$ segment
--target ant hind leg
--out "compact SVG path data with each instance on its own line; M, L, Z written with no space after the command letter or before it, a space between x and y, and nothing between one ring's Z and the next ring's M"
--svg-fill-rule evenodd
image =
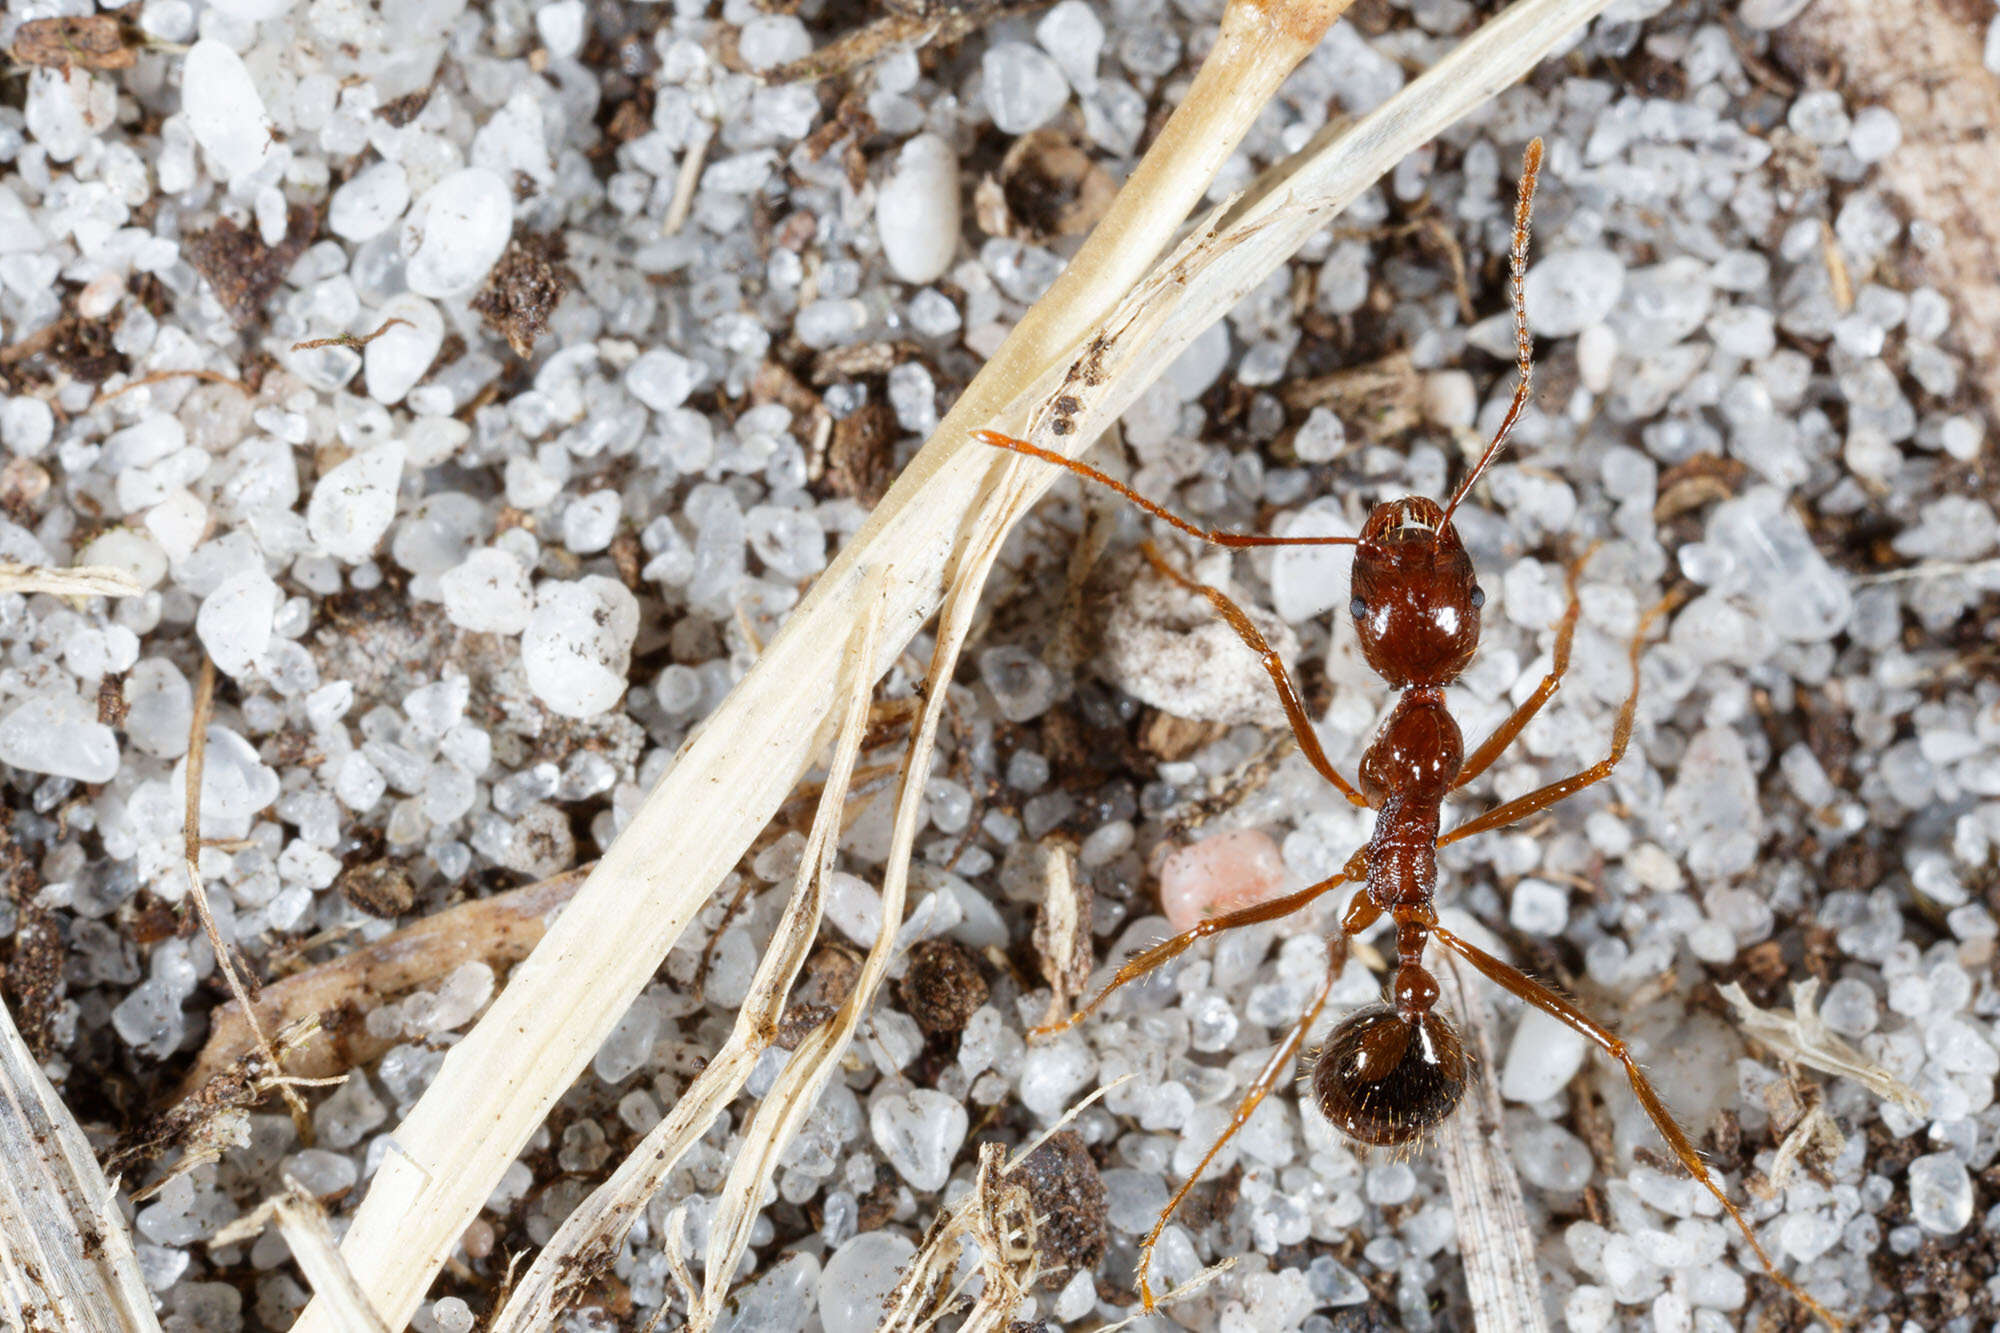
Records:
M1431 938L1462 958L1497 985L1586 1038L1620 1064L1636 1099L1689 1175L1716 1199L1753 1250L1767 1274L1798 1302L1837 1331L1842 1323L1777 1268L1748 1222L1714 1177L1621 1039L1572 1003L1509 965L1477 948L1442 926L1434 926Z
M1310 764L1354 805L1367 807L1368 801L1357 788L1339 774L1323 750L1298 691L1281 657L1272 649L1266 639L1237 604L1218 589L1196 581L1174 567L1150 541L1141 547L1148 560L1159 573L1186 589L1204 595L1246 646L1257 653L1277 692L1298 745Z
M1308 1033L1319 1016L1347 960L1349 938L1367 928L1381 914L1363 891L1358 894L1346 912L1339 932L1330 939L1327 971L1309 1004L1296 1024L1288 1031L1232 1113L1229 1123L1171 1198L1139 1248L1138 1289L1144 1309L1149 1313L1157 1307L1148 1276L1153 1252L1171 1218L1221 1150L1247 1122L1263 1100L1295 1066Z

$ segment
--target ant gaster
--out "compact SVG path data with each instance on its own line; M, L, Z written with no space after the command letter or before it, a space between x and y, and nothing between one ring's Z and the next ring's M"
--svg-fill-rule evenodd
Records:
M1517 201L1510 263L1519 385L1489 446L1445 506L1421 496L1376 505L1358 537L1281 537L1221 532L1181 518L1104 473L1023 440L988 431L977 433L982 442L1061 466L1125 497L1155 517L1209 544L1230 548L1354 545L1351 612L1364 657L1400 697L1362 758L1358 785L1345 780L1326 756L1284 663L1245 614L1225 594L1182 575L1149 543L1142 549L1160 574L1205 598L1264 663L1307 762L1354 804L1375 810L1374 833L1337 874L1285 897L1207 920L1130 958L1090 1003L1038 1035L1067 1029L1092 1014L1111 993L1213 934L1290 915L1342 884L1361 882L1329 944L1329 967L1308 1007L1261 1070L1224 1132L1165 1208L1140 1249L1139 1290L1148 1311L1156 1304L1147 1275L1151 1254L1168 1221L1214 1157L1291 1069L1346 960L1349 941L1387 915L1395 927L1396 967L1384 1002L1364 1008L1337 1024L1311 1062L1312 1096L1330 1122L1357 1141L1382 1147L1411 1144L1454 1111L1467 1085L1468 1061L1456 1029L1436 1008L1441 991L1424 958L1433 941L1509 992L1579 1033L1620 1064L1638 1101L1683 1166L1720 1204L1775 1282L1835 1329L1839 1322L1777 1269L1740 1211L1716 1181L1621 1039L1563 997L1440 925L1434 907L1437 849L1470 836L1516 823L1607 777L1627 747L1636 709L1641 649L1652 623L1672 605L1671 597L1644 615L1629 649L1633 684L1617 715L1609 757L1591 767L1519 797L1440 834L1443 802L1490 767L1560 687L1579 613L1576 584L1583 557L1570 566L1570 602L1558 629L1551 669L1535 691L1469 756L1443 695L1476 653L1484 595L1451 516L1503 446L1528 401L1532 367L1524 284L1531 204L1543 151L1540 139L1528 146Z

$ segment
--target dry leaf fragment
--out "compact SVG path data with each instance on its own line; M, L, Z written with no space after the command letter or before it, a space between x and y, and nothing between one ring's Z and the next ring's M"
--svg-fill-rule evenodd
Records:
M1043 976L1054 989L1045 1024L1055 1023L1067 1015L1071 1001L1085 990L1094 966L1094 951L1091 926L1094 891L1090 881L1075 876L1068 847L1053 841L1044 847L1045 896L1037 914L1033 940Z

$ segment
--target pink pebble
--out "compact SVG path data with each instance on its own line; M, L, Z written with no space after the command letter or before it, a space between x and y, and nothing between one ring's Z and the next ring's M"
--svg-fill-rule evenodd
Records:
M1279 845L1264 833L1253 830L1234 830L1214 834L1170 854L1161 866L1159 896L1164 913L1177 931L1188 930L1203 920L1259 904L1276 896L1284 881L1285 869Z

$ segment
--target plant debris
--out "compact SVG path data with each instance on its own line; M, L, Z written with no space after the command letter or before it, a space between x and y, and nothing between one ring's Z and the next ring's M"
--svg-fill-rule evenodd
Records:
M515 235L471 305L491 332L504 338L517 357L528 359L540 335L548 330L548 317L569 289L563 262L567 257L567 246L560 232L539 233Z
M267 245L256 231L238 226L231 218L219 218L211 227L185 236L181 243L182 254L211 287L237 327L246 330L262 322L264 306L294 264L316 237L319 223L318 210L308 205L294 203L289 209L286 233L276 245Z

